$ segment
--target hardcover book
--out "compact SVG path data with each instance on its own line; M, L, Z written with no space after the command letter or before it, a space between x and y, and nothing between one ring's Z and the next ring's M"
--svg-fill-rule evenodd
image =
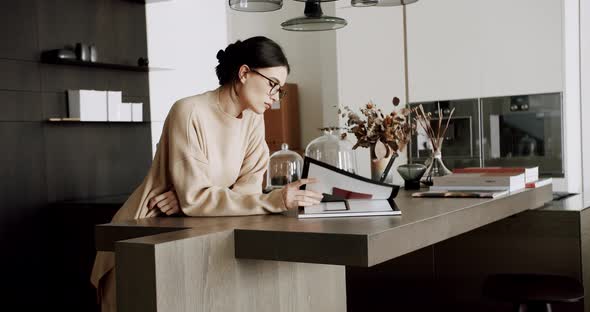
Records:
M399 190L399 186L382 183L348 172L311 158L305 156L302 178L316 178L319 182L311 184L304 185L303 189L311 190L324 194L321 204L304 207L299 207L298 218L320 218L366 216L385 216L398 215L402 213L395 204L394 199Z
M547 185L552 184L552 178L544 178L546 179L542 179L535 181L526 183L526 188L535 188Z
M457 168L453 170L453 173L488 173L492 174L497 173L523 173L525 176L525 183L533 182L539 180L539 170L538 166L533 166L531 167L475 167Z
M509 194L509 191L506 190L502 191L496 191L474 190L458 190L456 191L432 191L416 192L412 194L412 197L419 198L495 198Z
M526 188L525 187L525 179L524 174L510 173L458 173L440 177L433 177L433 184L430 188L430 190L445 190L449 191L454 190L476 190L495 191L502 190L514 191Z

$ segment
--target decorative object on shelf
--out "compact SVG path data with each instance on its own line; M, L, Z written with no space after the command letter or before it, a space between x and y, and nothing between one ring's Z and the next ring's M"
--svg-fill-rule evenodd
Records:
M144 121L143 120L143 103L139 102L141 103L126 103L131 105L131 121L140 122Z
M52 117L48 119L48 121L53 122L59 122L66 121L75 122L79 122L81 121L80 118L71 118L67 117L63 118L59 117Z
M132 105L129 103L121 103L120 114L120 121L130 121L134 120L132 118L133 113L132 112Z
M395 159L398 155L398 152L403 150L410 140L411 136L415 131L415 126L410 123L409 115L411 111L405 107L396 112L395 110L385 115L374 103L370 102L360 109L363 118L351 110L348 106L339 109L338 113L343 117L347 117L346 123L348 132L354 134L357 139L357 143L353 146L353 150L359 147L368 147L370 151L371 165L371 173L372 179L382 182L387 182L391 183L393 178L390 174L390 170ZM392 104L397 107L400 103L399 98L394 97Z
M89 50L89 61L92 62L97 62L97 50L95 45L94 44L90 44L88 48Z
M230 8L237 11L250 12L269 12L278 10L282 8L283 2L282 0L229 0L229 4Z
M88 45L84 43L79 43L76 43L75 50L77 59L81 61L82 61L86 62L90 60L90 54Z
M425 165L417 163L413 163L411 164L404 164L397 166L397 170L400 175L404 180L404 187L406 190L415 189L420 189L420 181L425 172L427 168Z
M449 113L446 118L443 114L439 104L436 118L433 118L432 114L425 112L422 105L421 104L411 110L416 116L414 119L418 125L422 128L424 134L427 138L432 151L431 157L429 159L425 164L427 168L425 173L423 182L428 185L432 185L432 178L438 176L443 176L453 174L445 165L442 159L442 145L451 119L455 109L454 107ZM445 118L446 122L443 128L443 123Z
M138 58L137 62L138 66L143 67L147 67L149 65L149 61L147 57L141 57L139 58Z
M318 129L322 131L322 136L319 137L311 141L307 146L305 150L305 156L310 157L338 168L353 173L358 172L356 161L356 157L352 148L352 144L346 137L346 133L344 133L337 135L333 132L341 130L346 130L339 127L327 127Z
M271 191L274 189L281 188L285 185L300 179L303 165L303 158L295 152L290 150L288 144L284 143L281 146L281 150L275 152L270 156L266 181L266 191Z
M335 30L347 26L347 21L338 17L328 16L324 16L321 7L321 1L306 1L304 12L304 16L290 19L280 24L284 30L293 31L314 31Z
M76 58L76 54L73 50L67 49L55 49L53 50L43 51L41 54L41 59L46 61L53 60L75 60Z
M167 68L158 68L143 66L139 66L119 64L104 63L98 62L94 62L82 61L74 59L65 59L43 58L42 56L41 62L47 64L76 66L98 68L109 69L129 71L141 72L145 72L163 70L170 70Z
M107 91L107 116L108 114L107 121L121 121L121 115L122 95L122 91Z
M67 90L68 107L69 117L72 118L78 118L82 121L108 121L107 96L107 91L87 90Z
M338 17L328 16L324 16L321 7L321 2L332 2L338 0L294 0L300 2L305 2L304 16L291 19L282 23L281 26L284 30L293 31L318 31L335 30L343 27L347 25L347 20ZM229 0L229 7L234 10L246 12L268 12L278 10L282 8L282 0ZM417 0L351 0L351 7L381 7L406 5L419 1Z

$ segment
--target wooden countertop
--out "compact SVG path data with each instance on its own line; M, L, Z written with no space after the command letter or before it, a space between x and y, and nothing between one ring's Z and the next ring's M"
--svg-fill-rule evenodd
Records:
M299 220L295 216L282 214L241 217L182 218L178 217L144 219L96 226L96 241L98 250L113 251L117 241L125 240L129 243L155 246L183 239L193 238L226 231L234 231L235 257L240 258L360 266L365 267L372 266L461 234L526 210L539 208L552 199L552 191L549 185L535 189L526 189L501 198L491 199L471 199L411 198L411 192L402 190L394 200L402 212L402 216L361 217Z

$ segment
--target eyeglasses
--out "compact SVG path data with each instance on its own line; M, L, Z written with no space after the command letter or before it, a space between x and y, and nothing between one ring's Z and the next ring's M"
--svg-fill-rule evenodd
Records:
M268 92L270 96L274 95L278 93L279 95L279 99L283 98L286 95L287 91L280 87L280 84L255 70L249 70L259 75L268 80L270 88L272 89Z

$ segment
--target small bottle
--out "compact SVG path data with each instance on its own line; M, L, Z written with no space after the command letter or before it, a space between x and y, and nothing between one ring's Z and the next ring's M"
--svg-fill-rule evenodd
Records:
M88 45L84 43L77 43L75 49L76 55L79 61L89 61L89 52Z
M96 46L94 44L90 44L89 47L89 54L90 62L96 62L97 60L97 53Z

